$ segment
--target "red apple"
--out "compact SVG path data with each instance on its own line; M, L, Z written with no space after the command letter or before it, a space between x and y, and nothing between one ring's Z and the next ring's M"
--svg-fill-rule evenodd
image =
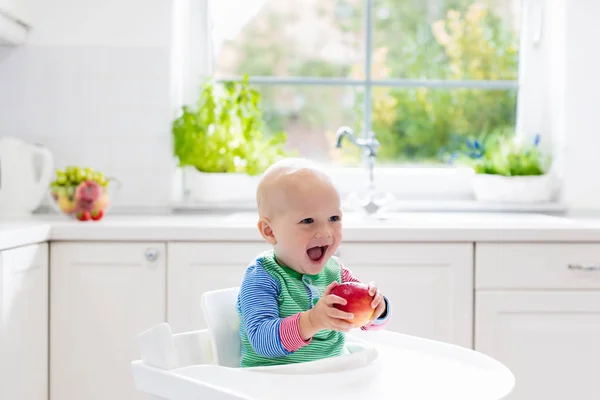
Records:
M375 310L371 306L374 296L370 296L368 285L355 282L346 282L338 285L332 289L331 294L344 298L348 302L344 305L336 304L333 306L345 312L353 313L354 317L350 322L358 327L365 326L373 316Z
M77 212L76 216L79 221L87 221L91 219L91 216L89 212L87 211L80 211L78 212Z
M79 184L76 190L75 196L77 200L82 201L91 202L95 201L99 198L103 191L101 185L94 181L90 180L86 180Z
M99 221L103 216L104 214L102 210L92 210L90 214L91 215L91 219L95 221Z

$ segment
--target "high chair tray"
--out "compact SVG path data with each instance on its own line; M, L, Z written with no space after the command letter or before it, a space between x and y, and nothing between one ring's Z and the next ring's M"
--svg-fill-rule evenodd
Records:
M192 399L205 400L305 400L309 398L323 398L351 400L362 400L366 398L384 400L400 399L407 400L501 400L513 390L514 376L504 365L486 355L464 348L448 344L395 333L385 330L364 332L358 330L347 335L351 353L343 356L313 362L274 367L252 368L231 368L208 364L183 366L166 370L146 365L143 361L133 362L134 374L137 388L160 398L171 400L185 400Z

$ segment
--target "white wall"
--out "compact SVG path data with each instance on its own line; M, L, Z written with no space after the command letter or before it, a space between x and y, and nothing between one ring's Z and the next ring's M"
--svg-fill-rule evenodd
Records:
M541 99L532 121L539 126L539 130L544 133L549 131L556 154L557 168L562 181L562 200L571 211L600 211L600 205L600 114L598 110L600 103L600 55L598 49L598 36L600 29L597 17L600 13L600 2L589 2L585 0L524 0L530 4L539 3L545 7L541 48L546 52L544 63L533 65L530 73L544 76L547 98Z
M34 28L30 41L31 45L42 46L98 46L148 48L165 48L170 46L171 36L171 19L172 3L176 0L104 0L100 1L84 0L27 0L32 4L31 11Z
M94 167L123 181L123 190L115 196L115 205L125 209L135 207L138 211L168 207L173 167L171 154L170 125L172 114L171 87L171 0L31 0L34 30L29 45L20 48L0 50L0 135L15 135L51 148L58 168L69 164Z
M565 67L564 102L565 109L564 124L564 136L566 144L565 163L565 199L572 209L600 209L600 57L598 42L600 27L598 20L600 13L600 2L590 2L583 0L571 0L565 4L566 18L565 23L567 34L565 38Z

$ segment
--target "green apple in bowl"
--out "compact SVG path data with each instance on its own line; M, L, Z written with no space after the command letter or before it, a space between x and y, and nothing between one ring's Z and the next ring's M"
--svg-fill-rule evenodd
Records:
M96 171L91 168L82 168L74 166L68 166L63 170L57 170L55 180L51 182L50 192L55 206L58 211L82 221L102 219L110 205L110 194L112 190L111 182L116 182L120 188L120 182L114 178L107 178L102 172Z

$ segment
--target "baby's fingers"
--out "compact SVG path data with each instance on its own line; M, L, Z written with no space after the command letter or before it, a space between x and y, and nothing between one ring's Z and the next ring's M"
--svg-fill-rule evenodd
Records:
M327 315L331 318L339 319L344 320L352 320L354 316L352 313L345 312L336 308L332 307L328 307L326 311Z
M331 307L335 304L346 305L347 301L343 298L335 295L330 294L324 297L325 303L327 305Z
M369 294L370 296L374 296L377 292L378 290L377 286L374 282L370 282L368 285L369 290Z
M371 304L372 308L377 308L383 300L383 295L378 291L373 300Z
M333 328L336 330L346 332L350 331L350 330L355 327L350 323L349 322L338 319L332 321Z
M330 295L331 290L338 285L337 281L334 281L326 287L323 295L324 297Z

